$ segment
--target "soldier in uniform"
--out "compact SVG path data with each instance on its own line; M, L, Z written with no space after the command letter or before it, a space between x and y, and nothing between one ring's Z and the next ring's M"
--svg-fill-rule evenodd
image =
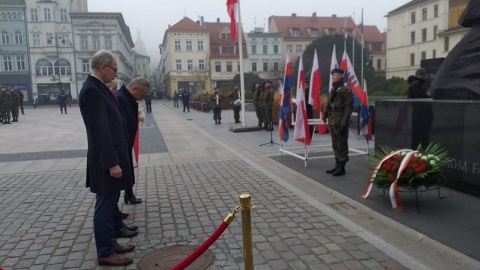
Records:
M221 101L221 97L219 93L219 88L217 87L214 88L214 92L211 96L210 99L211 103L211 107L213 111L213 118L215 122L215 124L221 124L221 112L222 110L220 102Z
M11 100L12 100L10 109L11 111L12 118L12 122L18 122L19 111L19 107L20 103L18 94L15 92L13 88L11 88L9 89L11 96Z
M235 123L241 123L240 119L241 103L241 94L238 85L235 85L233 91L231 94L232 99L233 97L233 107L234 119ZM239 100L240 102L240 103L238 102Z
M1 112L3 120L3 124L10 124L10 112L12 104L12 98L10 92L4 87L3 86L0 90L0 104Z
M267 80L264 85L265 87L263 91L264 91L262 102L263 102L264 116L264 129L268 131L273 131L272 112L274 100L274 91L271 86L271 81Z
M260 126L262 129L263 130L264 130L266 125L265 114L264 106L263 102L264 96L266 92L266 87L265 89L266 82L263 82L261 88L261 90L259 94L258 103L259 111L262 121L264 124L264 126L261 125L263 123L260 123Z
M263 117L263 113L261 112L261 108L259 104L260 102L260 96L262 91L261 86L262 85L258 82L255 82L252 87L253 97L253 103L258 120L258 127L262 127Z
M324 113L328 121L328 127L331 134L332 142L332 146L335 156L335 166L331 169L326 171L326 173L336 176L344 175L346 173L345 166L349 159L348 154L348 130L350 118L353 110L353 95L350 89L346 86L344 86L343 80L344 70L336 68L331 71L333 83L333 87L329 94L327 106Z

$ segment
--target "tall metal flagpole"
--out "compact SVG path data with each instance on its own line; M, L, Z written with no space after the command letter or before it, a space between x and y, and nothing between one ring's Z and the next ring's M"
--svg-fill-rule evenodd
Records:
M237 32L238 37L239 47L239 52L240 74L240 78L241 100L241 111L242 127L246 127L245 110L245 93L244 82L243 61L243 42L242 37L243 35L241 19L240 0L238 0L238 6L237 4L238 10Z
M355 21L355 12L353 12L353 20L352 37L352 64L354 70L355 68L355 32L356 28Z
M362 25L361 30L362 45L361 56L361 73L362 83L361 85L363 90L364 86L364 26L363 13L363 9L362 7L361 21Z

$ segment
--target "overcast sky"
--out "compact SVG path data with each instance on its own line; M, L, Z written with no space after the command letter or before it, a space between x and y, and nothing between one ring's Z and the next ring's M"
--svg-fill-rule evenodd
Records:
M152 67L158 66L159 55L158 45L162 43L164 32L168 26L176 23L186 16L195 21L199 19L199 16L204 16L205 21L214 22L218 17L223 22L230 21L226 9L226 0L88 0L88 7L90 12L122 12L126 23L130 28L133 40L137 41L137 34L139 30L147 50L147 54L151 57ZM376 25L380 31L384 31L386 27L386 14L411 0L345 0L339 1L321 0L240 0L242 20L245 32L249 32L256 27L264 27L268 31L268 17L272 15L283 16L288 16L295 12L299 16L311 16L314 11L319 16L330 16L335 13L338 17L351 16L355 13L355 21L358 25L361 21L361 13L363 8L365 25Z

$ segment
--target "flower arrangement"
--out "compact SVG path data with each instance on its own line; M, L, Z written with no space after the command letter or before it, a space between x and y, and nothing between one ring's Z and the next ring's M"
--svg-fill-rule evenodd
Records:
M401 210L400 202L398 194L398 187L405 187L410 190L416 190L422 187L427 187L437 184L436 180L434 176L442 171L450 161L447 150L439 145L431 143L424 149L420 144L417 150L407 149L394 150L387 146L381 146L375 153L374 162L376 163L370 175L366 190L362 196L365 200L369 194L373 185L382 188L389 188L389 192L393 208L397 210Z

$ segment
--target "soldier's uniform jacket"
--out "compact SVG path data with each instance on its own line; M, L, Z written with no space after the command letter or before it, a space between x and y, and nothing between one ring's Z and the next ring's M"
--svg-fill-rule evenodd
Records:
M328 105L326 105L330 107L330 115L328 119L328 125L347 127L349 126L349 122L353 109L353 94L350 89L346 86L341 86L333 90L329 94L328 101Z
M253 103L255 107L259 106L260 100L261 95L263 92L261 88L258 88L254 90L253 99Z
M8 91L0 92L0 107L3 109L7 109L9 110L12 105L12 97L11 93L7 90Z
M20 103L19 97L17 93L15 92L10 92L11 96L11 106L14 107L18 107Z
M258 92L260 92L258 98L258 104L259 108L263 108L262 109L264 108L263 103L264 96L266 92L266 90L264 89L262 89Z
M266 109L270 109L273 107L274 99L274 92L273 88L269 88L271 89L265 89L263 95L262 103L263 105L262 107Z
M213 93L215 94L210 95L210 104L211 108L221 108L221 104L220 103L222 99L221 95L219 93L218 96L218 103L217 105L217 100L216 98L217 94Z

